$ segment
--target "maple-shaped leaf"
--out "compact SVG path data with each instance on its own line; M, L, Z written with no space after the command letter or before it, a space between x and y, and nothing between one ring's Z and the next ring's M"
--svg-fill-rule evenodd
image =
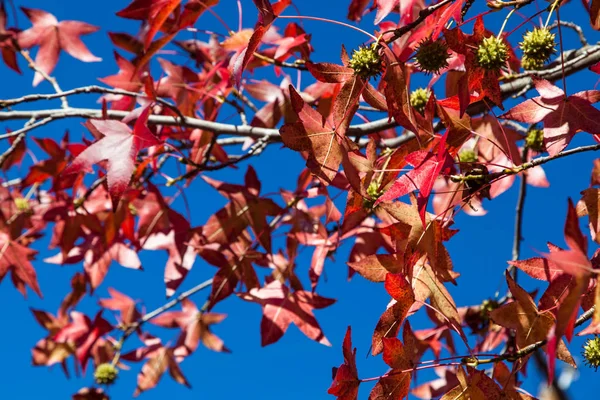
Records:
M13 240L5 232L0 232L0 282L10 270L14 286L25 296L26 295L25 284L33 289L38 296L42 296L38 283L36 273L31 263L32 260L37 251L28 248Z
M116 52L114 52L115 59L119 70L117 73L103 78L99 78L100 81L115 88L127 90L127 91L138 92L143 86L141 75L147 71L141 70L128 60ZM121 110L130 110L134 108L136 103L136 99L130 96L119 95L115 94L108 94L102 97L111 103L111 108Z
M592 27L596 30L600 30L600 1L596 0L592 0L589 6L588 11L590 15L590 20Z
M67 343L58 343L54 340L54 336L69 323L68 316L63 314L56 317L50 313L41 310L31 309L32 312L37 322L48 331L47 337L39 340L31 351L32 355L32 364L49 366L60 363L66 368L66 359L74 353L75 349Z
M144 391L154 388L158 383L163 374L168 370L172 378L177 382L187 387L191 387L187 380L186 380L173 353L173 349L164 347L161 346L158 350L153 351L152 355L146 363L142 367L141 371L138 376L137 383L137 387L133 395L135 398Z
M330 342L326 338L313 313L313 309L321 309L332 305L336 300L323 297L307 291L300 290L293 292L286 286L279 281L275 280L258 289L253 289L246 293L237 295L244 300L261 304L263 311L263 317L261 323L261 345L265 346L277 342L283 335L292 322L309 338L330 347Z
M263 38L271 26L275 19L291 2L290 0L280 0L273 5L267 0L253 0L259 12L259 19L254 31L248 41L246 46L239 50L231 60L232 75L237 85L240 83L242 74L252 58L254 53L258 48Z
M334 379L327 393L337 396L337 400L356 400L358 395L358 389L360 382L358 375L356 364L356 348L352 349L351 332L351 328L349 325L344 339L342 347L344 362L340 367L333 369L334 373Z
M69 144L69 136L67 131L59 144L50 138L33 138L36 144L46 153L51 157L48 159L42 160L31 166L28 173L22 182L22 186L27 187L34 184L39 184L48 179L52 179L52 186L54 190L58 190L72 187L74 182L77 177L73 176L60 179L60 175L67 165L70 157L67 153L75 154L84 148L84 145Z
M411 394L423 400L427 400L440 397L452 389L458 384L458 380L456 378L456 374L453 368L442 367L434 368L435 373L440 377L438 378L415 387L411 390Z
M135 301L128 296L112 288L107 288L111 298L105 299L100 299L99 304L100 306L110 310L119 311L121 324L128 326L140 319L141 315L137 309Z
M485 371L480 371L468 366L466 373L462 366L459 366L457 373L457 377L459 384L441 397L442 400L447 400L463 398L468 399L499 399L504 398L505 394L494 380L487 375L486 375Z
M348 19L359 23L367 7L371 0L352 0L349 6L348 11L347 17Z
M107 170L107 181L114 209L130 182L135 166L135 159L139 151L148 147L162 144L147 127L146 123L151 107L146 107L137 119L133 130L126 124L120 121L106 120L90 120L88 127L104 136L80 153L71 164L62 173L66 175L81 172L93 172L91 166L104 160L108 161Z
M18 43L21 48L27 49L37 45L40 45L35 60L36 67L48 75L52 73L58 60L59 54L61 49L77 59L86 62L94 62L102 60L92 54L81 40L79 36L90 34L96 32L100 28L83 22L75 21L64 21L58 22L55 16L42 10L25 8L22 9L32 23L32 27L18 34ZM33 82L33 86L37 86L44 78L39 72L36 71Z
M181 0L135 0L122 10L116 13L116 15L125 18L147 21L148 27L144 39L144 48L147 50L156 34L160 31L170 15L179 7Z
M329 83L343 83L353 78L355 74L353 69L345 66L332 63L318 63L306 62L306 66L309 71L318 81Z
M205 181L217 190L231 202L211 216L202 228L202 232L208 243L217 243L225 245L235 241L245 231L247 227L251 227L258 241L267 251L271 253L271 228L267 221L267 217L277 215L283 210L273 200L259 196L260 192L260 183L253 168L249 166L246 175L246 182L254 181L254 184L244 186L225 183L206 177L202 177Z
M559 304L556 313L556 325L551 331L548 338L548 355L549 381L551 382L553 378L556 353L559 342L564 334L569 342L572 338L582 294L587 290L592 274L592 265L587 256L587 240L581 231L579 225L579 221L576 210L571 200L569 198L567 216L564 230L565 240L570 250L560 250L547 254L546 258L567 274L571 275L568 285L558 299Z
M404 64L400 62L396 56L389 48L385 47L383 60L386 66L386 71L383 77L385 97L389 114L399 125L412 132L418 132L416 125L416 121L414 109L410 105L410 95L408 87L408 82L406 70Z
M136 251L130 248L122 242L116 241L111 244L106 244L101 236L89 235L84 240L82 244L73 247L66 254L62 252L43 260L48 263L59 264L74 264L83 261L83 264L87 280L90 284L92 290L96 289L102 282L107 274L110 266L114 260L126 268L141 269L141 263Z
M102 388L86 387L79 390L72 396L72 400L111 400Z
M176 103L178 107L185 116L193 116L195 111L196 104L204 91L200 86L200 81L196 73L184 66L179 66L159 57L158 61L167 76L157 82L157 95L163 97L171 97Z
M377 0L374 2L377 7L377 12L375 17L374 24L377 25L394 10L398 9L401 19L400 24L402 25L406 23L412 22L415 16L413 12L414 5L419 3L414 0L403 1L399 0Z
M342 160L343 142L344 137L337 133L335 128L328 126L323 116L317 111L304 102L299 93L290 85L290 95L293 108L298 118L296 122L283 125L280 130L283 143L292 150L308 152L307 166L313 173L326 182L330 183L336 175Z
M13 39L17 37L18 30L13 28L6 28L7 18L6 10L4 3L0 3L0 53L5 64L16 72L21 73L20 69L17 62L16 54L17 50L14 45Z
M406 262L405 268L413 265L426 254L430 268L434 270L436 279L444 282L453 281L457 274L452 271L452 262L443 242L448 240L458 231L449 229L443 225L441 221L434 220L435 216L429 213L425 214L427 225L423 225L417 202L414 195L410 195L411 205L402 202L384 203L380 207L397 222L381 230L392 239L399 241L396 245L396 252L404 254L405 260L412 260L412 262Z
M513 266L518 268L531 277L535 279L551 282L560 276L564 274L564 270L551 261L548 257L534 257L526 260L509 261L508 263ZM549 243L548 244L550 252L561 251L562 249Z
M444 36L450 49L464 57L464 66L466 70L468 85L459 85L458 90L459 90L458 99L460 102L460 114L462 115L466 109L466 102L470 103L481 100L485 97L488 98L502 109L502 95L499 84L499 79L502 73L500 69L488 69L480 66L477 61L477 52L472 50L479 46L485 38L495 35L486 29L482 17L478 16L475 22L472 35L465 35L459 27L450 30L444 29ZM510 45L506 40L502 39L508 49L509 55L512 51ZM471 96L475 91L478 96Z
M71 322L57 332L53 339L58 343L71 343L76 347L75 355L83 371L85 371L90 354L92 348L98 339L113 329L112 325L105 320L101 315L102 311L97 313L93 321L84 314L73 310L70 314Z
M354 262L348 262L348 265L355 271L368 280L375 282L383 282L387 276L388 272L393 273L397 273L401 272L403 265L403 260L399 255L391 254L372 254Z
M169 257L165 266L164 277L167 296L172 296L193 266L196 256L192 241L193 237L189 221L179 213L171 208L155 185L148 183L145 196L134 201L138 217L138 235L143 241L143 248L151 250L166 250Z
M153 324L168 328L181 328L182 332L174 348L173 354L178 358L184 358L189 355L197 349L199 342L201 342L208 348L214 351L221 352L229 352L222 340L210 331L210 325L222 322L227 315L212 313L201 313L193 302L189 298L182 301L182 310L163 313L151 321Z
M577 206L577 213L579 217L587 216L588 218L591 237L596 243L600 243L600 189L596 188L590 188L581 192L582 197ZM596 160L595 164L597 163L600 167L600 160Z
M392 369L384 376L380 378L371 392L369 400L388 399L395 399L400 400L406 398L409 392L412 373L404 371L412 368L412 364L403 344L398 338L393 337L383 339L383 359Z
M512 329L516 330L516 341L517 349L519 350L529 345L545 339L554 324L554 317L550 311L539 311L530 295L521 287L516 283L507 271L506 276L507 283L514 300L491 312L490 316L496 324Z
M566 96L564 91L546 80L533 77L533 82L540 96L526 100L499 117L527 123L543 123L545 148L552 157L562 151L570 142L575 133L583 131L596 135L600 133L600 111L591 105L600 101L600 90L589 90Z
M419 192L417 200L419 212L423 226L425 226L425 216L428 199L436 179L442 173L447 173L452 167L454 162L452 157L448 153L446 149L446 136L443 135L438 145L437 155L432 153L420 150L407 155L406 161L414 167L414 169L403 175L375 202L375 206L383 201L392 200L414 191L418 190Z
M376 326L372 339L372 354L376 355L380 353L384 350L384 339L392 337L396 337L402 324L415 300L415 296L410 284L402 274L396 274L388 273L385 278L385 288L388 293L394 300L380 318Z

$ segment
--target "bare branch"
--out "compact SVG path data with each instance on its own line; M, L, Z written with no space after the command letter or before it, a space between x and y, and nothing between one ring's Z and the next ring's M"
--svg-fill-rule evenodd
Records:
M6 139L12 137L21 135L40 126L44 125L52 121L53 119L52 117L48 117L44 119L37 122L26 125L22 128L18 130L10 132L6 134L0 135L0 140Z
M40 74L43 78L51 84L55 90L58 95L62 94L63 92L55 78L50 76L45 72L37 67L34 61L27 50L20 50L20 54L27 60L29 68L35 72ZM62 108L68 108L69 106L66 96L58 96L61 98Z
M483 181L481 180L489 181L501 178L505 176L514 175L537 166L542 165L551 161L569 156L577 153L600 150L600 144L596 144L594 145L587 145L564 151L553 156L548 156L540 157L512 168L506 168L502 171L485 175L451 175L450 179L455 182L476 181Z

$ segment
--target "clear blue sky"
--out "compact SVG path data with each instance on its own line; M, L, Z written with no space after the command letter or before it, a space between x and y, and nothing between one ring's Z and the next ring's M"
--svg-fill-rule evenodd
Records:
M347 283L345 259L349 246L339 249L336 261L326 263L326 279L320 286L320 295L339 299L332 307L315 313L333 347L329 348L310 341L293 326L279 342L266 348L260 348L259 326L261 315L259 306L231 298L218 305L214 311L228 314L228 318L212 330L225 341L232 354L213 353L201 347L180 366L194 389L190 390L175 383L166 374L155 389L140 395L145 399L225 399L241 397L252 399L329 399L326 391L331 382L331 368L342 363L341 342L347 326L352 325L353 341L358 350L359 376L364 377L381 376L387 369L380 358L366 357L373 329L389 299L382 286L367 282L359 276ZM70 276L82 266L59 266L43 263L42 259L52 254L44 247L48 240L40 240L38 248L41 252L34 264L44 296L43 301L31 293L26 301L6 280L0 287L0 302L3 306L0 335L2 366L0 370L0 399L67 398L81 387L92 385L92 376L65 378L60 368L31 367L30 349L46 333L33 319L29 307L55 312L68 289ZM449 288L458 305L478 304L503 283L504 270L511 253L517 187L492 202L485 202L489 214L482 218L459 216L455 227L462 231L447 244L456 269L462 274L458 287ZM91 51L104 60L99 63L82 63L62 53L54 74L64 89L97 83L96 79L117 72L107 31L136 33L137 22L120 19L114 14L129 2L110 0L91 2L68 0L15 0L17 6L45 9L60 19L81 20L101 27L101 31L83 38ZM545 250L546 241L564 245L562 232L568 196L578 200L580 191L587 187L594 154L586 153L555 162L545 167L551 186L547 189L530 188L526 202L523 258ZM150 311L164 302L163 270L166 255L156 252L141 252L145 272L129 270L113 265L107 278L92 298L82 302L80 310L94 313L97 298L107 297L106 288L113 287L138 300ZM273 193L282 188L293 188L297 174L304 167L301 158L287 149L273 146L252 162L263 184L263 193ZM305 22L315 48L313 60L337 62L341 44L350 49L367 40L355 31L319 22ZM198 226L223 205L222 198L198 179L187 191L193 212L192 224ZM32 75L20 59L24 76L19 76L0 65L0 98L11 98L31 93ZM324 1L303 0L296 2L301 14L344 20L349 0ZM34 131L29 136L59 138L68 127L74 140L80 140L87 130L76 120L64 120ZM132 365L132 371L121 371L119 382L108 390L113 399L129 399L135 388L138 366ZM582 365L580 379L569 391L573 398L582 397L596 386L594 372ZM216 270L199 260L182 286L184 290L211 276ZM222 0L217 12L232 28L237 26L237 8L234 0ZM569 93L589 88L597 77L587 72L568 79ZM588 26L587 18L578 1L566 6L563 17ZM257 19L251 0L244 0L244 27L252 27ZM204 14L198 27L226 32L210 14ZM306 276L312 250L305 249L298 268L301 276ZM210 176L239 183L243 178L239 173L224 171ZM95 96L71 99L73 105L94 107ZM568 48L579 47L574 35L567 33L564 40ZM582 132L571 145L591 143L591 138ZM575 339L570 349L579 360L581 340ZM416 329L428 327L418 314L411 322ZM30 27L26 17L19 10L18 21L21 28ZM175 340L175 331L160 332L164 341ZM506 13L500 12L493 16L496 31ZM360 26L372 31L372 13ZM196 303L203 304L206 292L192 297ZM420 383L432 378L431 373L423 373L417 378ZM529 289L533 289L534 281L523 278L521 282ZM371 386L365 384L359 398L366 398ZM43 82L36 91L51 92L49 85ZM535 394L538 385L529 383L524 387ZM599 35L593 31L587 37L594 43ZM24 170L12 170L12 177L24 174ZM173 57L174 62L183 62L183 57ZM305 74L304 84L311 79ZM19 125L7 124L15 130Z

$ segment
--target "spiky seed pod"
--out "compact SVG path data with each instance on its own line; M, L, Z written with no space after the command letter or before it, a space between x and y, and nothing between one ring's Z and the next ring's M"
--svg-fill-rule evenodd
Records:
M367 189L367 194L371 197L369 198L364 198L363 201L363 207L368 210L372 209L375 202L382 194L382 191L379 190L379 183L375 181L372 181L369 185Z
M417 67L422 71L428 74L433 73L437 73L448 66L448 59L450 55L448 52L448 46L444 40L437 40L425 39L420 42L415 55Z
M534 128L536 129L530 129L527 134L525 141L526 147L532 150L537 152L541 152L545 151L544 140L544 134L543 130Z
M459 161L462 163L472 163L477 161L477 155L474 150L470 149L465 149L463 150L458 153Z
M478 47L476 53L477 64L481 67L488 70L498 70L505 65L508 58L508 50L507 46L502 39L500 39L494 36L489 37L484 39Z
M105 385L109 385L113 383L116 379L118 375L118 369L113 365L109 363L104 363L97 366L94 375L95 380L97 384Z
M368 81L372 77L378 76L381 72L383 61L378 49L377 45L374 43L369 46L361 46L353 51L351 59L349 61L349 67L353 69L355 74Z
M410 94L410 105L417 111L421 114L423 114L426 106L428 102L430 95L430 90L419 88L415 90Z
M540 69L544 64L556 51L555 34L553 34L546 28L535 28L534 30L526 33L523 37L523 41L518 45L523 52L523 57L522 62L523 68L531 70Z
M481 310L482 314L488 316L490 312L491 312L498 308L499 307L499 303L495 300L491 299L487 299L482 302L481 306Z
M545 61L542 61L538 59L527 57L529 56L523 56L521 60L521 64L524 70L531 70L529 71L537 70L541 69L544 65Z
M595 338L587 340L583 348L583 354L585 364L596 369L596 372L600 364L600 338L596 337Z
M29 202L26 198L15 198L14 201L16 207L18 211L23 213L27 213L31 211L31 208Z

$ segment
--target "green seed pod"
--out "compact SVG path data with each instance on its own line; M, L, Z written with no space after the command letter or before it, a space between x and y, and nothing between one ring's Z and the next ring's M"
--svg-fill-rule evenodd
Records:
M508 49L506 44L500 39L494 36L492 36L483 39L476 52L477 64L481 67L488 70L498 70L505 65L508 58Z
M14 199L15 207L16 205L18 211L23 213L27 213L31 211L31 208L29 202L26 198L16 198Z
M477 155L474 150L470 149L465 149L463 150L458 153L459 161L462 163L472 163L477 161Z
M416 50L415 58L417 67L422 71L428 74L433 73L437 73L448 66L448 59L450 55L448 52L448 47L445 41L439 40L434 41L430 39L422 40Z
M531 58L527 56L523 56L521 60L521 64L524 70L531 70L529 71L537 70L541 69L544 65L545 62L538 59Z
M534 151L539 152L545 152L544 139L544 134L543 130L539 129L530 129L527 134L525 141L526 147Z
M583 348L583 355L585 364L596 369L597 370L600 365L600 338L596 337L595 338L587 340Z
M374 43L369 46L361 46L353 51L351 59L349 61L349 67L353 69L355 74L366 80L377 76L381 73L382 65L383 65L382 58L375 43Z
M109 363L104 363L97 366L94 375L95 380L97 384L105 385L109 385L113 383L116 379L118 375L118 369L113 365Z
M419 88L415 90L410 94L410 105L417 111L421 114L423 114L426 106L428 102L430 95L430 90Z
M547 28L535 28L534 30L526 33L523 37L523 41L518 45L523 52L523 58L522 62L523 68L531 70L540 69L543 65L556 51L555 34L550 33Z

